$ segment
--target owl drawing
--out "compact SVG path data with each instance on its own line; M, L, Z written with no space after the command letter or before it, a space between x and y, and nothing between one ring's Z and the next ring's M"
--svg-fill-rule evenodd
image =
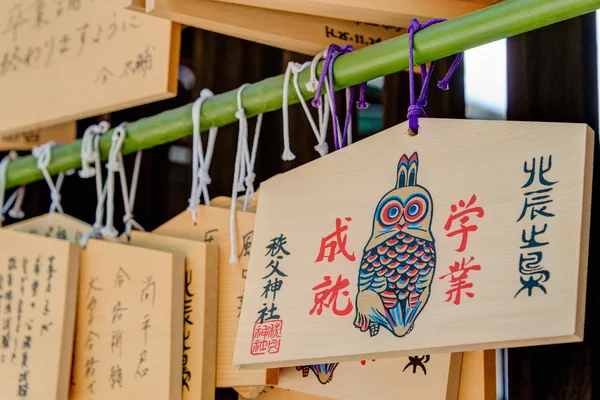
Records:
M381 325L397 337L403 337L412 331L415 322L428 300L435 269L435 247L431 229L433 206L431 195L425 188L417 183L418 167L418 155L416 151L410 158L404 155L400 158L395 187L380 199L375 212L371 236L364 249L359 272L354 325L363 332L368 330L371 336L377 335Z

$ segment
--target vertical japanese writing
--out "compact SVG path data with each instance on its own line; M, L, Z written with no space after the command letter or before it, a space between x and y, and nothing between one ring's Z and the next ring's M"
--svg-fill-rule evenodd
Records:
M528 296L532 296L535 288L547 295L547 290L543 284L550 279L550 272L543 260L543 248L550 245L550 241L544 241L542 235L546 233L548 228L548 221L555 216L551 208L552 199L551 194L554 186L559 181L553 181L545 175L552 170L552 155L534 158L530 161L524 161L523 170L526 177L525 183L521 188L523 192L523 205L519 216L516 222L525 222L521 235L521 241L519 261L519 269L521 286L514 296L515 298L521 293L526 291Z
M193 322L191 317L193 310L193 299L194 293L192 293L190 288L193 279L192 270L186 267L185 276L184 312L184 328L183 351L182 376L182 387L189 392L190 390L190 383L192 378L192 374L188 366L188 351L192 348L188 341L190 338Z
M269 262L265 268L268 272L262 278L265 285L261 298L264 299L263 306L257 313L258 315L254 325L251 348L250 351L252 355L273 354L278 353L280 349L280 345L283 321L277 311L278 309L275 302L277 293L283 286L284 278L288 276L281 268L284 259L291 254L285 247L287 244L287 238L282 234L277 237L273 238L266 247L267 251L265 256L269 258Z
M451 213L444 226L447 238L460 237L460 242L455 251L461 254L467 250L469 235L479 229L478 225L470 222L472 218L482 219L485 213L483 208L476 205L477 198L474 193L468 202L461 200L456 204L450 205ZM449 273L440 276L439 279L444 281L447 277L451 287L446 291L447 297L446 302L452 302L456 305L460 305L463 294L469 298L474 297L474 293L470 291L473 287L473 282L468 282L469 272L481 270L481 266L474 262L474 256L468 258L462 257L449 266Z
M31 389L30 385L32 375L30 358L33 346L44 340L43 335L52 331L53 321L51 297L55 270L54 263L55 257L37 257L33 264L27 256L8 256L0 267L0 362L0 366L11 370L15 375L14 387L3 390L7 396L11 395L22 399L30 396ZM36 314L36 301L38 293L44 291L44 307ZM35 315L43 317L39 322L34 319ZM40 286L40 279L44 283Z
M91 277L87 283L86 300L86 309L88 314L87 323L87 334L85 346L87 353L85 364L85 384L88 393L91 397L94 393L96 382L95 376L96 372L96 365L100 362L96 357L96 353L94 350L95 345L100 339L100 335L94 331L96 311L98 304L97 295L104 290L98 284L99 277Z
M154 308L156 291L156 283L152 275L147 275L143 281L140 299L144 311L141 315L141 322L140 324L142 337L139 343L143 343L142 349L139 355L137 366L134 378L137 379L143 379L148 374L149 370L148 351L147 352L148 333L152 326L151 320L152 314L152 309Z
M130 290L131 276L123 266L119 266L115 275L113 283L113 289L116 290L118 299L116 303L112 308L111 314L110 347L111 351L110 356L111 361L108 363L109 373L109 385L112 390L123 389L124 378L122 358L123 344L123 317L130 309L123 304L120 294L125 291Z
M331 276L325 275L322 282L315 285L312 289L314 293L314 305L309 311L309 315L321 315L324 307L331 310L335 316L345 316L351 313L353 309L353 305L349 296L350 292L346 289L349 287L350 281L339 274L334 284ZM349 217L345 217L343 223L342 218L336 218L335 227L334 231L330 234L325 236L321 239L320 248L315 263L320 263L324 261L330 263L336 261L336 256L340 256L350 262L356 261L355 252L350 253L347 249L347 232L349 228L348 223L353 220ZM338 299L340 295L348 299L344 306L344 300L340 300L343 304L338 306Z

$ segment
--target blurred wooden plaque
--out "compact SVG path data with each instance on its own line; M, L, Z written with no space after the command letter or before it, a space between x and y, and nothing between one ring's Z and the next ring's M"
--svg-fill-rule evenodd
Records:
M393 24L385 25L368 24L343 20L333 16L321 17L255 7L251 7L208 0L145 0L146 12L187 25L276 47L309 55L315 55L324 50L331 44L352 44L356 49L404 34L406 30ZM139 10L139 1L124 0L132 9Z
M184 256L122 244L91 239L81 253L78 306L74 361L70 399L79 400L94 398L135 398L169 400L180 400L182 395L182 366L184 299Z
M256 400L327 400L331 398L326 397L318 396L300 392L270 386L263 389L256 398ZM239 400L244 400L247 398L240 395L238 397Z
M233 354L240 310L244 296L247 268L252 241L255 215L251 213L237 212L237 253L240 261L236 264L229 264L230 250L229 210L215 207L209 207L201 205L198 209L198 224L194 225L189 212L185 211L156 229L153 233L157 234L202 241L206 243L219 245L218 300L217 341L217 374L216 387L259 386L278 384L278 369L268 370L241 371L233 365Z
M278 387L336 399L363 399L371 397L376 398L415 398L457 400L460 378L462 353L445 353L430 355L416 355L408 357L389 359L371 359L351 362L322 364L285 368L281 369Z
M0 251L2 258L0 269L0 319L2 323L0 330L0 385L2 389L2 397L7 399L64 400L68 398L77 297L77 283L79 250L77 246L68 242L4 229L0 229Z
M61 144L67 144L73 142L76 138L76 122L68 122L44 128L39 128L21 132L4 134L0 135L0 151L13 150L31 150L33 147L38 146L50 141L55 141Z
M0 88L3 106L0 110L0 133L13 133L109 112L174 96L177 88L177 69L179 61L180 28L178 24L122 9L122 0L104 0L100 1L6 1L0 3L0 15L4 16L4 24L0 29Z
M499 0L409 0L396 1L382 0L371 0L367 2L358 0L216 0L219 1L257 7L262 7L270 9L317 16L337 18L354 21L361 21L379 24L407 26L412 18L418 18L423 22L428 19L437 18L455 18L461 15L469 13L498 2Z
M74 243L79 243L82 236L86 234L92 230L92 226L78 219L65 214L56 213L52 216L53 226L51 229L48 224L48 214L46 214L9 225L7 229L35 234L61 239L67 240Z
M582 341L583 336L594 135L587 125L493 121L421 119L419 135L410 138L406 122L262 184L234 361L244 368L280 367L449 352Z
M494 400L497 398L496 393L496 350L486 350L484 351L476 351L464 352L462 360L458 400Z
M182 379L182 400L193 399L214 399L215 395L217 328L218 246L192 240L162 236L150 233L135 231L131 234L130 244L137 246L185 255L184 328Z

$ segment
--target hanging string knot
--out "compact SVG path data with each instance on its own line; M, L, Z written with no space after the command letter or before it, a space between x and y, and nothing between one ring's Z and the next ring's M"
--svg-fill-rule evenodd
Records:
M253 173L249 173L244 179L244 181L246 185L246 187L251 188L252 188L256 177L256 174L252 172Z
M200 95L193 105L191 114L193 125L192 165L192 186L189 201L188 209L192 214L192 220L197 224L197 211L203 197L205 205L210 205L210 200L208 191L208 187L212 182L209 173L218 127L209 127L208 142L205 154L201 134L201 112L205 101L214 96L213 92L209 89L205 88L201 90Z
M50 190L51 203L49 212L48 213L48 225L51 229L53 225L53 214L57 211L61 214L63 214L63 209L60 203L61 197L60 192L64 179L65 174L61 173L59 174L55 184L48 170L51 159L51 151L53 146L58 145L53 140L40 146L32 148L32 155L37 158L37 166L44 176L44 178Z
M90 178L95 176L96 172L95 168L91 167L90 164L96 162L100 157L97 144L97 137L107 132L110 127L109 123L105 121L102 121L98 124L89 126L85 131L82 139L81 150L81 159L82 167L78 174L81 178L85 179Z
M121 164L118 161L114 160L106 163L106 167L108 171L113 172L118 172L120 169Z
M338 150L352 143L352 138L351 117L354 105L356 86L346 88L346 114L342 132L337 115L337 110L335 98L335 85L333 71L335 62L338 57L349 53L355 50L353 46L348 44L341 47L332 43L324 54L325 60L324 60L321 74L319 78L319 84L313 99L313 106L318 107L320 103L320 99L324 85L327 89L333 126L334 141L335 149ZM358 105L362 108L369 106L366 102L366 83L360 84L360 93Z
M310 92L313 93L317 90L318 85L318 81L316 80L310 79L305 85L305 89Z
M240 120L241 119L246 118L245 109L241 108L236 111L235 114L236 119Z
M357 109L361 110L362 109L366 109L369 107L369 103L367 103L366 98L367 85L368 84L364 83L360 85L359 98L358 102L357 103Z
M322 157L328 154L329 150L329 147L327 142L323 142L314 146L314 148L319 154Z
M418 120L421 117L427 117L424 108L427 104L427 99L428 89L435 65L435 61L431 63L429 69L424 65L420 65L422 82L421 89L418 99L416 99L415 92L415 84L414 69L415 65L414 54L414 35L419 31L439 23L446 21L446 19L439 18L430 20L421 25L417 19L412 19L408 29L409 68L409 82L410 104L407 115L410 135L417 135L419 127ZM459 53L450 68L446 75L437 85L441 90L448 90L451 77L458 67L463 57L463 53Z
M60 194L61 193L55 192L57 191L52 191L50 195L52 202L56 203L60 203L62 198Z
M230 235L230 256L229 260L230 264L237 263L238 259L236 254L238 250L236 237L237 233L236 225L237 197L239 192L245 190L243 209L246 212L250 196L254 193L253 181L255 180L254 167L256 160L258 144L262 125L263 113L257 115L252 146L251 149L249 145L248 130L248 122L246 118L239 118L238 137L235 159L230 210L230 223L229 227ZM249 85L245 84L239 87L237 94L237 101L238 111L243 110L242 97L243 90Z
M423 106L418 105L411 105L410 107L409 105L407 116L409 119L414 118L423 117L427 117L426 113Z
M25 192L25 186L22 186L17 189L13 208L8 212L9 216L14 219L20 219L24 218L25 214L21 209L24 198Z
M206 168L201 168L198 170L199 178L199 179L203 185L210 185L212 182L212 180L210 176L206 170L204 169Z

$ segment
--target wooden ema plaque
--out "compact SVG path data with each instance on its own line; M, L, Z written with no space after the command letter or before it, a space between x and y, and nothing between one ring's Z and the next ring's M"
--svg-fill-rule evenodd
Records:
M67 240L74 243L79 243L83 236L92 230L92 226L78 219L65 214L54 213L52 217L53 226L49 228L48 221L48 214L32 218L16 223L9 225L7 229L41 235L54 238Z
M72 377L70 399L77 400L86 399L131 398L179 400L182 395L182 366L184 298L184 256L123 244L90 239L81 254L78 309L73 372Z
M133 231L129 243L132 245L185 255L184 332L182 374L182 396L184 400L191 399L215 399L216 362L217 332L217 293L218 271L218 247L213 245L192 240L162 236L149 233Z
M76 139L76 122L70 122L44 128L33 129L27 131L0 135L0 151L13 150L31 150L34 146L39 146L50 141L54 141L61 144L66 144L70 143Z
M329 400L329 398L294 391L277 387L265 387L259 394L256 398L256 400ZM247 399L239 394L238 400L242 400Z
M458 396L458 400L494 400L497 398L496 375L496 350L486 350L484 351L478 351L464 352L462 360L460 382Z
M348 21L334 16L322 17L241 5L209 0L145 0L146 12L187 25L276 47L309 55L315 55L324 50L331 44L352 44L356 49L386 40L406 33L406 29L399 27L395 24L381 25ZM139 1L124 0L133 9L139 9Z
M583 336L594 136L587 126L580 124L536 123L422 119L418 136L408 137L406 122L263 183L233 363L244 368L279 367L459 351L581 341Z
M407 26L412 18L419 18L421 22L434 18L455 18L461 15L469 13L498 2L498 0L406 0L399 1L377 0L363 1L359 0L216 0L219 1L257 7L262 7L270 9L310 15L337 18L354 21L361 21L379 24Z
M418 398L456 400L458 393L462 353L421 355L393 359L365 360L341 363L329 363L286 368L281 369L278 387L306 393L339 399L363 399L370 396L374 398L397 398L400 394L401 398Z
M194 225L189 212L185 211L156 229L153 233L157 234L202 241L206 243L219 245L218 300L217 338L217 374L216 387L259 386L278 384L278 370L267 370L241 371L233 365L233 354L240 311L243 299L250 248L252 241L255 215L251 213L237 212L237 252L240 261L236 264L229 264L230 250L229 221L230 211L225 209L200 205L198 209L198 224Z
M0 383L3 399L67 400L68 396L75 320L79 250L77 246L68 242L4 229L0 229L0 252L2 256L0 266L0 319L2 323L0 331Z
M179 59L180 26L164 20L122 9L121 0L85 1L34 1L17 0L0 2L0 15L4 16L0 36L0 88L3 106L0 110L0 133L13 133L105 113L175 96L177 88L177 70ZM32 79L40 84L31 86Z
M487 350L484 351L463 352L460 374L460 382L458 386L458 400L496 400L495 357L495 350ZM346 398L337 393L331 397L323 397L305 392L309 390L314 390L319 393L326 393L328 384L317 386L310 384L301 386L298 391L282 388L292 384L296 384L300 381L307 382L304 378L300 380L297 375L298 370L295 366L281 369L280 376L280 383L278 387L266 387L260 393L256 400L322 400L328 398ZM372 383L371 379L367 379L363 373L359 378L349 383L353 387L360 387L366 384L372 389L377 390ZM442 399L443 397L435 397L428 392L429 386L421 386L421 391L417 397L428 399ZM392 396L397 396L398 388L404 386L396 385L393 392L387 393ZM417 371L424 372L418 365ZM376 395L376 392L372 392L368 395ZM409 364L410 369L415 364ZM425 369L428 363L423 363ZM240 400L244 399L240 394ZM395 360L399 362L400 358Z

